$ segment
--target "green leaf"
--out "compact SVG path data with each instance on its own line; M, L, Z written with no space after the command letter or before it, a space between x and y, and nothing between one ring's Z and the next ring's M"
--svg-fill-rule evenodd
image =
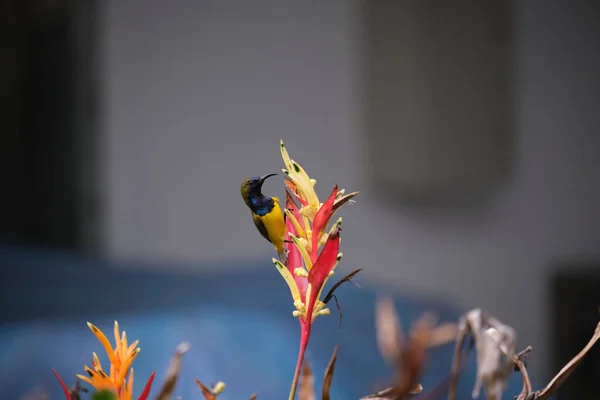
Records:
M115 392L104 390L106 391L103 391L97 392L92 395L92 400L118 400Z

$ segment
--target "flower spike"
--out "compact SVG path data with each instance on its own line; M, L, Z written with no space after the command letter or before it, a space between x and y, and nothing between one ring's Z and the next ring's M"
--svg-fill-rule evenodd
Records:
M273 259L274 264L290 288L294 307L293 315L298 318L301 328L300 346L296 368L289 399L294 398L306 348L309 340L312 323L317 316L330 314L325 302L319 299L327 281L333 274L341 258L340 245L341 217L328 229L329 223L333 216L343 205L351 202L358 192L346 193L344 189L340 189L335 185L325 201L321 203L315 191L316 180L311 178L300 164L291 158L282 140L280 150L284 166L286 197L284 213L285 221L284 249L286 253L286 260ZM352 273L340 282L348 281L356 273ZM331 290L325 301L330 301L333 292Z

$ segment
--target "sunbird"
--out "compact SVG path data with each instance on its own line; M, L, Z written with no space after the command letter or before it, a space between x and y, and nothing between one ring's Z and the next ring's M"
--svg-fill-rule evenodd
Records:
M271 197L267 196L262 193L262 185L267 178L277 175L273 173L260 177L256 177L245 179L241 185L241 194L244 201L251 211L253 221L258 230L265 239L272 243L281 260L285 263L287 254L284 248L286 227L285 218L281 208L277 197Z

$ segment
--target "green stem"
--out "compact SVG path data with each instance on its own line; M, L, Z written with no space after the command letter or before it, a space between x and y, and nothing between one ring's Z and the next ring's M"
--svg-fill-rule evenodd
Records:
M300 345L296 367L288 400L294 400L298 384L299 379L303 364L305 353L308 343L310 335L311 327L311 323L306 323L301 320L301 332Z

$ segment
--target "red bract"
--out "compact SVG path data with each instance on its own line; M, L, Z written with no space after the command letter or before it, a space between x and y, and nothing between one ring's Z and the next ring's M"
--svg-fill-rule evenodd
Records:
M332 215L332 212L335 200L338 193L338 188L336 184L331 193L325 202L319 209L314 218L312 228L311 257L314 263L318 255L319 245L319 241Z
M58 380L64 392L66 399L67 400L72 400L69 389L68 388L64 381L63 381L55 369L51 369Z
M148 397L150 392L153 381L155 376L155 372L152 372L152 373L145 385L144 389L141 394L138 398L138 400L147 400Z
M311 287L311 291L307 307L307 315L312 315L314 308L314 306L330 273L333 269L337 261L340 239L340 235L339 235L341 228L337 226L332 233L330 233L321 253L309 273L308 277L308 281Z

